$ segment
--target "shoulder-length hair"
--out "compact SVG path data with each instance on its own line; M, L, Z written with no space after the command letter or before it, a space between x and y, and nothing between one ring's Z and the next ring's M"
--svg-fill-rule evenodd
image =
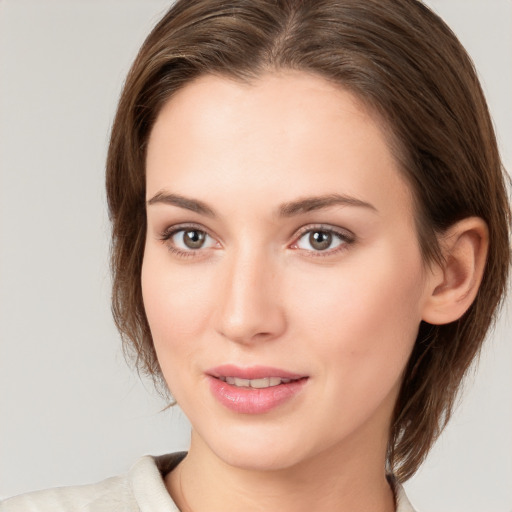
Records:
M388 465L400 482L410 477L417 469L450 417L461 381L480 348L504 294L510 262L509 230L510 216L505 179L489 112L470 57L445 22L417 0L178 0L147 37L127 77L112 131L107 163L106 184L112 227L113 314L127 349L134 357L137 368L161 382L161 375L143 305L140 280L146 229L145 204L145 152L151 129L161 109L176 91L201 75L214 74L248 82L271 70L299 70L321 76L354 94L383 119L389 131L390 145L413 193L418 237L425 263L441 260L438 236L463 217L478 216L485 220L489 228L490 245L483 280L474 303L462 318L445 326L422 323L407 367L392 421L388 446Z

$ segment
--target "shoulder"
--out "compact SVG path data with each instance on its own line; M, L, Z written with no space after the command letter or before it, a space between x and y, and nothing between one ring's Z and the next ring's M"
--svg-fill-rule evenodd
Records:
M400 484L395 484L394 488L396 503L396 512L416 512L408 499L404 489Z
M113 511L123 511L138 510L129 486L126 476L117 476L95 484L58 488L33 492L8 499L0 504L0 512L60 512Z
M94 484L57 488L33 492L8 499L0 503L0 512L132 512L151 510L161 510L154 505L165 505L164 510L177 510L165 488L163 476L179 463L185 455L180 453L158 457L145 456L138 460L127 474L110 478Z

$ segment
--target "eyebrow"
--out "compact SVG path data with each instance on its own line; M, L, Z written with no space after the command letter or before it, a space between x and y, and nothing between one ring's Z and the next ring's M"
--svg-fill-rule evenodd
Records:
M160 203L176 206L185 209L213 218L217 216L214 211L202 201L188 198L180 195L168 193L161 191L146 202L148 206Z
M344 206L349 206L366 208L378 213L378 211L376 207L369 203L347 195L333 194L328 195L308 197L294 201L285 203L279 207L279 216L288 217L313 211L337 205Z
M362 207L377 212L379 211L372 204L347 195L333 194L307 197L294 201L283 203L278 210L278 215L282 217L290 217L338 205L343 206ZM167 204L189 210L212 218L216 218L216 213L204 202L179 195L161 191L147 201L147 205L159 204Z

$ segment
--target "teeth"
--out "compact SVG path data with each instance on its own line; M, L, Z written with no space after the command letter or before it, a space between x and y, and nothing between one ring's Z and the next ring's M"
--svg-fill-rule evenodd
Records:
M250 381L250 386L253 388L261 389L280 384L280 379L276 380L279 382L274 382L277 378L262 378L260 379L254 379ZM273 383L270 382L272 381Z
M237 387L249 387L257 389L262 389L279 385L283 383L284 384L291 382L292 379L283 378L275 377L269 377L257 379L244 379L233 377L228 376L226 377L221 377L220 380Z

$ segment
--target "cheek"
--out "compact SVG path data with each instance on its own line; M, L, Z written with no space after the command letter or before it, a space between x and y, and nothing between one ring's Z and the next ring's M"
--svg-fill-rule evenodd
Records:
M297 298L295 310L295 317L303 332L307 332L307 337L315 340L316 349L336 364L342 364L357 371L379 372L388 370L394 374L401 373L415 341L421 318L422 288L422 270L421 257L414 251L409 255L401 253L399 258L393 250L379 250L364 258L357 258L329 271L321 281L305 274L296 280L294 293Z
M197 271L191 271L185 267L175 268L170 265L165 251L156 251L146 250L142 267L141 280L144 305L156 352L163 369L170 362L177 359L166 355L171 354L192 354L196 345L190 341L196 339L198 334L208 320L208 314L210 299L212 293L210 280L198 278Z
M147 250L144 256L141 275L142 292L145 310L151 333L156 354L163 376L172 395L180 404L186 402L187 390L194 389L194 380L197 371L195 365L201 350L201 332L208 320L209 300L211 293L211 285L207 279L198 279L197 272L192 272L183 267L177 268L169 263L168 255L163 251L155 251Z

